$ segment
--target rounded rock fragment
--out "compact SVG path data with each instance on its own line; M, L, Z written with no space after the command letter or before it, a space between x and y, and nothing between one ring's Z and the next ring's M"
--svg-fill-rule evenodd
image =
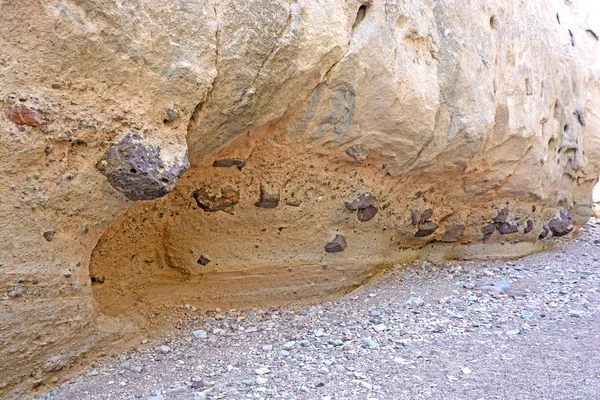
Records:
M337 234L334 239L325 246L325 248L326 252L331 253L340 252L346 249L347 245L346 238L342 235Z
M17 125L23 125L35 127L40 125L45 122L35 114L29 107L24 104L15 104L5 110L6 117Z
M148 143L138 132L128 131L120 141L111 147L97 165L97 169L106 176L110 184L116 189L122 192L129 200L152 200L163 196L173 190L178 179L189 166L186 153L180 158L163 159L160 146Z

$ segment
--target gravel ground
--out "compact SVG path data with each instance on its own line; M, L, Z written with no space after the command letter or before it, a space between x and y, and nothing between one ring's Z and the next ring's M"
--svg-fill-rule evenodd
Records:
M600 268L597 257L600 246L600 220L593 219L572 239L561 241L554 250L512 261L431 263L422 261L397 266L381 279L337 301L298 309L202 311L186 305L171 311L173 328L159 340L153 340L93 365L81 375L41 395L36 399L323 399L600 399Z

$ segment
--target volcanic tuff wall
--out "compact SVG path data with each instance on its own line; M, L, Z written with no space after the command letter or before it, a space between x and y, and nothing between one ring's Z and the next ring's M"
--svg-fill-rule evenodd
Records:
M0 235L0 391L26 390L54 382L74 361L110 340L126 337L144 324L142 314L156 307L189 303L203 307L269 305L321 300L345 292L368 280L380 267L411 258L514 256L543 249L558 237L583 224L590 215L592 190L600 170L599 18L587 8L595 1L500 0L410 1L303 0L170 2L154 1L5 1L0 1L0 213Z

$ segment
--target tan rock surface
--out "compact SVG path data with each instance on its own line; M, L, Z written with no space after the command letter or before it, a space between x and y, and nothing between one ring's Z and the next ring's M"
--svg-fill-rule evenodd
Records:
M315 302L344 293L371 279L382 267L411 258L457 258L517 256L552 246L553 237L570 231L569 211L576 228L591 215L592 189L600 172L599 16L592 12L593 1L378 1L235 1L192 2L0 2L0 109L0 219L0 281L3 291L0 333L0 391L7 393L52 383L77 360L96 353L111 340L127 339L145 324L146 314L160 307L187 303L202 307L242 307ZM341 252L325 252L325 244L342 234L348 246ZM373 194L373 203L346 208L363 193ZM122 144L134 136L135 146Z

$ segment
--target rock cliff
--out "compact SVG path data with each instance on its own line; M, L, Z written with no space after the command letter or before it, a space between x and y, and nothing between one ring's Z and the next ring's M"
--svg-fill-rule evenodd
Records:
M145 326L145 315L163 306L246 307L316 302L353 290L391 264L417 258L464 258L513 257L544 249L583 224L591 214L593 189L600 171L600 16L593 9L594 1L425 0L307 0L170 2L136 1L49 1L0 2L0 171L0 285L2 289L0 320L0 393L19 394L58 380L70 366L114 340L126 339Z

